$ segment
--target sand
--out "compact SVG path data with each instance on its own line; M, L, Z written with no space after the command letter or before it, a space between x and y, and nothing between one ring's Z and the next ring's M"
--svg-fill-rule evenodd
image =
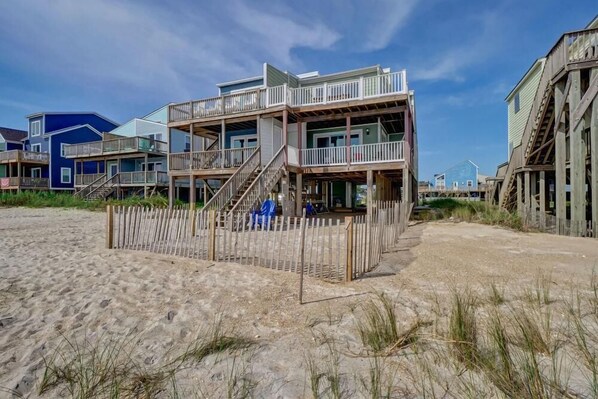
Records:
M8 389L29 397L36 397L44 370L44 357L49 358L66 340L100 342L110 337L118 339L129 338L136 357L149 368L163 364L181 352L220 315L226 326L258 343L242 359L216 358L188 367L177 376L177 383L184 396L227 397L228 371L235 368L258 384L252 389L256 397L310 397L306 361L311 356L323 356L328 349L326 337L331 337L343 347L342 369L348 394L360 396L358 380L368 372L368 360L349 355L359 351L360 344L355 325L359 305L371 298L373 292L387 292L401 304L401 327L430 311L435 297L448 295L451 288L468 286L481 291L494 282L513 292L534 282L539 272L550 273L556 291L565 294L573 287L587 285L598 262L598 246L594 240L515 232L489 226L461 223L426 223L411 226L395 251L384 255L382 265L364 279L348 284L332 284L306 277L304 305L298 305L298 278L293 274L234 264L205 262L135 251L105 250L104 245L104 213L73 210L11 208L0 211L0 397L11 397ZM67 391L58 386L43 397L69 396Z

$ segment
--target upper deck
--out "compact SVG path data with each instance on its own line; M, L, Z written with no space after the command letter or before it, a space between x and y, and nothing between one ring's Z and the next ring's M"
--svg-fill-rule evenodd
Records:
M8 151L0 152L0 164L5 163L15 163L19 162L24 163L38 164L45 165L49 163L49 153L44 153L31 151L17 150L10 150Z
M133 137L126 137L115 139L76 144L65 145L64 150L64 157L72 159L87 158L128 154L143 153L159 155L166 155L168 147L167 143L145 137L137 136Z
M275 111L287 107L299 110L308 107L328 107L349 102L375 103L377 99L393 96L408 94L408 89L405 70L393 73L388 73L372 76L362 76L356 79L326 82L318 84L298 87L290 87L286 84L270 87L253 88L242 92L170 105L168 115L169 127L177 127L187 125L191 122L222 118L224 116L258 113L265 110Z

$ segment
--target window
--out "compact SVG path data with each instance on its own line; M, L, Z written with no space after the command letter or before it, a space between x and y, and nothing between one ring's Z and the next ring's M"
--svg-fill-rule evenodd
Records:
M6 151L6 143L4 142L0 142L0 151Z
M70 184L71 182L71 168L63 167L61 169L61 183L66 184Z
M519 112L520 108L520 97L519 93L516 93L514 99L514 112L517 113Z
M31 177L34 178L41 178L41 168L32 168L31 171Z
M190 151L190 144L191 140L190 135L186 135L185 138L185 149L186 151Z
M60 153L61 157L65 157L65 146L69 144L66 143L61 143L60 145L61 151Z
M31 122L30 129L30 136L34 137L35 136L40 136L41 132L41 121L38 120L36 121Z
M41 144L37 143L39 144L32 144L31 147L31 151L34 152L39 152L37 153L41 152Z
M467 180L467 187L473 187L473 181L471 180Z
M453 181L453 189L455 189L455 190L459 188L459 184L458 181Z
M148 134L147 137L152 140L162 141L162 133L151 133L153 134Z

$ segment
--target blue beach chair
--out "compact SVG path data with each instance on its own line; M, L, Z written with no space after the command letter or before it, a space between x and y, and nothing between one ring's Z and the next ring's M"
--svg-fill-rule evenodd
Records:
M276 214L276 205L273 200L268 199L262 203L260 211L256 210L252 211L251 218L252 223L250 227L254 228L259 225L263 230L268 224L268 219L271 218L271 224Z

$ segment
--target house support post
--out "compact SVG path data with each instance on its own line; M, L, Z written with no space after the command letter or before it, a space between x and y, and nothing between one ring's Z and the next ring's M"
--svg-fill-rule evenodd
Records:
M191 210L195 209L196 199L196 177L192 174L191 173L189 180L189 205Z
M521 173L517 173L516 177L517 181L516 192L517 190L517 212L520 217L523 217L523 201L522 196L523 198L522 187L522 178Z
M531 214L531 209L532 205L530 193L531 184L530 183L530 172L525 170L524 175L524 205L525 221L529 223Z
M174 205L175 199L175 177L173 176L169 176L169 189L168 193L169 201L169 206L171 209Z
M560 115L555 115L555 119L560 121L555 127L555 189L556 225L557 234L565 234L566 210L566 150L565 129L564 118L561 118ZM558 82L555 86L555 110L562 110L565 99L564 94L565 86L565 82Z
M21 164L19 160L17 163L17 192L21 192Z
M539 209L540 215L539 219L540 225L544 230L546 227L546 190L545 175L545 171L539 171Z
M282 202L283 216L285 217L294 215L293 206L292 202L290 201L289 194L289 176L287 172L282 176L281 181Z
M224 119L222 119L221 122L220 142L221 158L221 168L225 168L225 152L226 132L226 123Z
M598 240L598 98L594 98L591 108L590 127L591 163L591 178L590 187L592 198L591 196L592 218L592 229L594 238ZM598 68L593 68L591 71L591 76L590 80L594 79L598 74Z
M296 216L301 217L302 215L302 190L303 184L302 177L302 173L297 173L296 176L296 183L295 204L295 208L296 206L295 212Z
M148 183L149 185L148 176L148 172L149 174L148 167L148 156L146 152L145 157L145 163L144 182L144 198L147 198L148 194ZM157 183L157 178L155 183L156 185Z
M583 136L583 132L585 127L585 121L583 117L576 128L570 124L570 166L571 204L571 236L578 236L583 235L583 231L582 227L585 223L586 209L585 198L586 200L586 181L585 177L586 167L586 147ZM581 78L579 69L570 72L572 81L569 93L569 103L570 121L574 120L573 113L579 104L581 99Z
M374 180L373 176L373 172L370 168L368 171L367 169L367 214L371 214L373 207L373 180ZM377 185L377 195L378 193L378 187ZM382 198L377 198L380 199Z
M346 149L346 161L347 165L351 165L351 116L347 114L346 119L346 137L345 141Z
M288 138L288 111L286 108L283 110L282 121L282 144L284 148L284 166L288 165L288 150L287 146ZM275 148L274 147L272 156L273 155L279 150ZM267 163L266 159L264 162Z
M537 187L537 172L532 172L530 175L530 181L531 187L530 185L531 205L531 214L532 220L536 225L537 221L538 206Z

